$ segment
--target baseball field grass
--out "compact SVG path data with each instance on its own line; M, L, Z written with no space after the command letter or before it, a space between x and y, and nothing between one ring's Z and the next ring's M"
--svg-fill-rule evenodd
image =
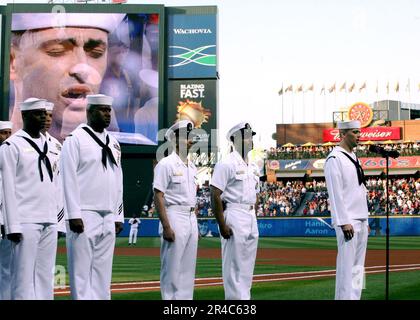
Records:
M260 238L258 254L254 273L256 277L252 290L252 299L259 300L329 300L334 299L336 238L278 238ZM117 238L113 268L113 283L122 287L124 283L137 284L132 291L113 288L112 299L137 300L157 300L161 298L158 284L160 267L159 248L161 239L140 237L136 246L128 246L128 238ZM392 268L390 274L390 299L399 300L420 300L420 237L392 237L390 243ZM196 278L213 278L212 284L195 287L194 300L220 300L224 298L221 276L220 238L202 238L199 243L199 250L196 273ZM366 282L362 297L365 300L382 300L385 296L385 237L370 237L368 244ZM65 243L60 239L56 265L66 266ZM154 282L152 289L142 290L140 282ZM262 279L258 276L273 275L281 274L282 279ZM68 295L56 296L56 299L69 299Z

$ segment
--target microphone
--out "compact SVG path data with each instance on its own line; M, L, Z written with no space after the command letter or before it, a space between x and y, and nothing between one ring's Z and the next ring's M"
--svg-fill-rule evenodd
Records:
M400 155L400 153L399 152L395 150L391 150L389 151L385 149L382 147L374 145L370 145L369 150L370 152L378 154L386 158L386 157L390 157L395 159L399 157Z

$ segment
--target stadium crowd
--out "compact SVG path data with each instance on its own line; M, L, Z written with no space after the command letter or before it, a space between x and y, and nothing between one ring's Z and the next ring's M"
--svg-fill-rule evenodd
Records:
M271 148L266 151L267 159L271 160L304 159L314 159L326 158L333 148L335 144L311 145L306 146L304 145L297 145L288 144L277 148ZM411 142L409 143L379 144L387 150L396 150L403 156L407 156L420 155L420 142ZM376 154L369 152L369 144L359 144L356 149L356 153L358 157L372 157L377 156Z
M263 182L261 186L260 192L258 195L258 207L257 216L286 216L294 214L296 210L299 206L302 198L306 192L306 189L302 181L287 181L285 184L282 180L274 183Z
M291 181L261 182L260 191L258 195L258 206L257 213L258 217L298 216L298 215L309 216L330 216L330 210L328 200L328 195L325 180L314 180L306 183L300 180ZM401 215L420 215L420 178L409 177L411 178L396 178L390 179L390 192L389 196L390 206L390 214ZM384 215L386 212L386 195L385 188L386 180L382 178L370 178L365 182L368 189L368 202L371 215ZM211 209L210 194L210 190L208 186L204 186L198 189L197 198L197 204L198 216L204 218L214 216ZM157 214L153 205L147 212L141 212L141 218L156 218ZM308 200L304 200L306 193L312 193L312 197ZM301 212L297 213L297 209L303 205Z

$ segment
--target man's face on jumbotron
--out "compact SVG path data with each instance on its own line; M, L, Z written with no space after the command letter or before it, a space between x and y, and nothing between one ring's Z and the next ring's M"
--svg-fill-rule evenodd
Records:
M33 31L28 31L17 37L12 42L10 69L11 78L14 82L16 90L21 90L20 95L23 102L26 98L35 97L45 99L54 103L53 117L50 132L55 138L64 137L73 130L81 123L86 121L86 95L98 93L101 82L106 69L107 61L107 32L94 28L88 28L67 27L65 28L52 28Z

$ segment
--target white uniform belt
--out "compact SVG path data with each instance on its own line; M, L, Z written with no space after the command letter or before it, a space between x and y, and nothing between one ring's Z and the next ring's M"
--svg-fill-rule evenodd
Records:
M251 204L247 204L231 203L227 203L226 206L228 208L233 208L242 209L250 211L250 210L254 210L255 206Z
M170 205L165 208L167 209L174 210L185 213L195 213L195 207L186 206L180 205Z

